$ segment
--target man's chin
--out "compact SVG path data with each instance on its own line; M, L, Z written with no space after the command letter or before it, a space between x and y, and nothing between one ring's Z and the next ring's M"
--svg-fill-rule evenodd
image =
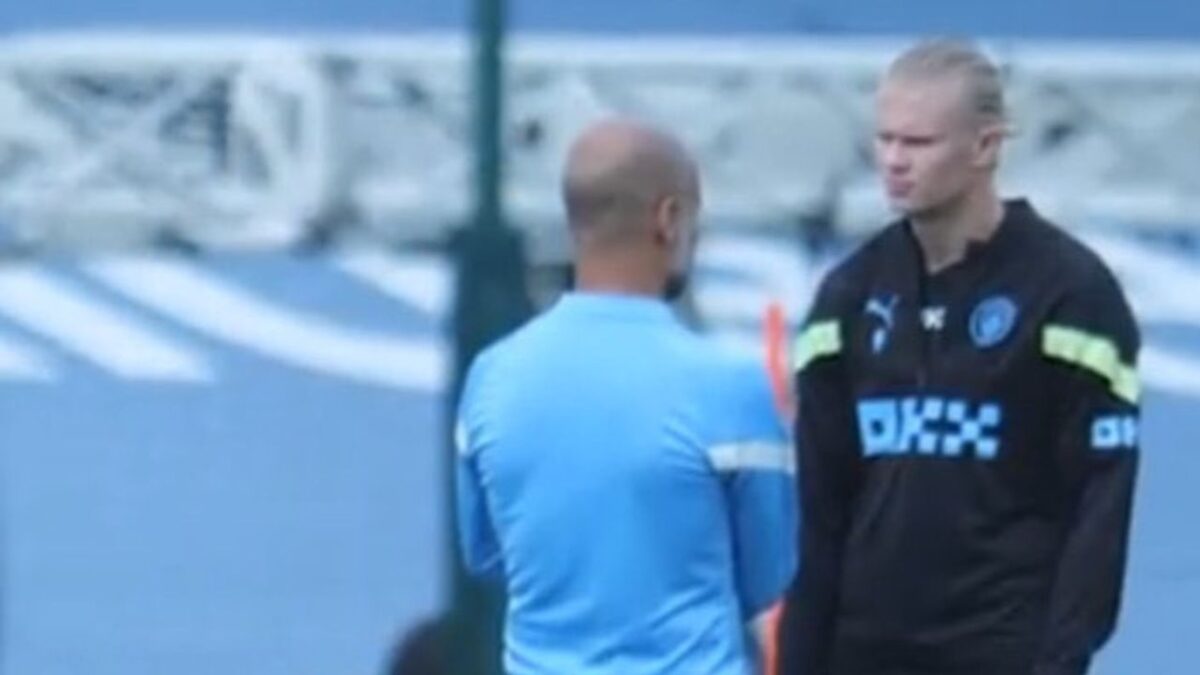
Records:
M900 197L888 195L887 202L889 209L894 213L900 215L910 215L916 210L914 202L910 199L906 197Z
M898 199L894 198L889 200L889 205L890 209L894 215L905 218L920 218L936 211L936 208L930 206L910 199Z

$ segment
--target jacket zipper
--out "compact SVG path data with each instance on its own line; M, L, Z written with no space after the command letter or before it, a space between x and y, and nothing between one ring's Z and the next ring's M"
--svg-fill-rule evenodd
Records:
M924 316L929 303L928 276L925 272L923 260L919 260L918 277L918 306L916 310L916 324L920 346L920 351L918 369L918 388L923 391L928 388L932 357L933 344L924 323Z

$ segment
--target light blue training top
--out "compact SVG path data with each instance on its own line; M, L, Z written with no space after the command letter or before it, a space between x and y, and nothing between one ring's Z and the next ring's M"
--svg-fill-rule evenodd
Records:
M502 578L507 591L504 664L509 675L744 675L752 669L757 652L746 636L746 624L781 597L795 570L797 514L792 448L774 404L764 365L734 354L682 326L662 301L632 296L572 293L515 333L483 352L470 368L459 412L457 487L459 538L466 564L474 573Z

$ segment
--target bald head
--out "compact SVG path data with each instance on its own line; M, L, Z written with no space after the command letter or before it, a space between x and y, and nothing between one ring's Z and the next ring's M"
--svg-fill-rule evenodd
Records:
M569 151L563 181L563 195L568 221L575 235L593 240L612 241L638 234L639 227L650 224L654 211L667 199L699 201L698 171L693 160L679 141L665 133L637 122L625 120L609 120L590 127L581 134Z

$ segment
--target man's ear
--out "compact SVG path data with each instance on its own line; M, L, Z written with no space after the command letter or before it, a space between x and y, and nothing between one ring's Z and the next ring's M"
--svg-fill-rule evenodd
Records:
M681 200L675 195L667 195L659 200L653 210L654 229L656 238L667 247L675 247L682 236L680 212L682 208Z
M983 126L978 133L975 152L974 165L978 168L996 168L999 164L1003 143L1008 134L1008 128L1003 122L989 123Z

